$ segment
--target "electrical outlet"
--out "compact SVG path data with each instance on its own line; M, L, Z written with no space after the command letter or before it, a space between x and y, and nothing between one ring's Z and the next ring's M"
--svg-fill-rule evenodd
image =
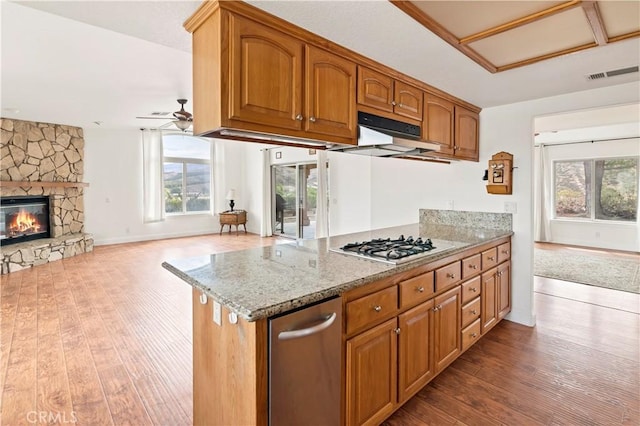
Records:
M514 214L517 213L517 203L515 202L505 202L504 205L504 210L506 213L510 213Z

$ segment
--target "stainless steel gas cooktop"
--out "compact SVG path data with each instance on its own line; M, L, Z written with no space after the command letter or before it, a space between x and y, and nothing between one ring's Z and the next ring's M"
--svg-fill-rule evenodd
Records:
M367 241L350 243L346 244L342 247L330 249L332 251L365 259L377 261L395 265L413 260L447 250L454 247L451 243L441 240L432 240L428 238L424 239L420 237L415 239L410 236L406 238L402 234L397 238L378 238Z

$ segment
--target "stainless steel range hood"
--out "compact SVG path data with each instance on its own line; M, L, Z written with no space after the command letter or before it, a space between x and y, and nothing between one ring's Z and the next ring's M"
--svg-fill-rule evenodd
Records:
M336 146L329 148L330 150L369 156L406 158L421 157L427 157L432 153L436 153L441 149L438 144L420 140L421 131L420 126L410 124L366 113L358 112L358 146Z

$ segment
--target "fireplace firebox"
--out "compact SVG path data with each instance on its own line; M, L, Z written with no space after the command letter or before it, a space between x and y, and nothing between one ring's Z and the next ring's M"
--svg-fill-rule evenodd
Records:
M29 196L27 197L2 197L0 200L0 244L1 246L43 238L50 238L49 197L39 197Z

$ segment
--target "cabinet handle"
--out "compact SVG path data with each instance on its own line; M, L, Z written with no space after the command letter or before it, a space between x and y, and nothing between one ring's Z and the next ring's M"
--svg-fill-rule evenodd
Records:
M377 305L373 307L374 311L379 312L383 309L382 308L380 305Z
M203 292L202 292L199 299L200 303L200 304L205 305L207 304L207 295Z
M491 261L493 261L496 259L492 256L488 256L487 259Z
M472 333L471 336L472 338L476 338L477 337L477 333Z
M438 305L434 307L433 310L435 312L436 312L442 309L442 306L440 305Z
M301 114L297 114L295 118L296 120L301 121L303 120L303 116Z
M394 101L392 101L391 104L392 106L396 106L396 102Z
M424 287L421 286L417 288L417 291L421 293L425 292L424 291Z
M401 330L399 327L394 330L397 335L399 335L401 331Z
M507 250L502 250L502 253L508 255L509 253L509 251Z
M458 149L459 147L455 145L454 144L454 149Z
M472 310L471 313L472 315L476 315L477 313L477 311L476 310Z
M497 275L499 278L502 274L502 272L498 271L497 274Z
M477 288L473 287L469 289L471 290L469 291L475 292L473 293L477 292Z
M447 273L446 276L448 278L454 279L455 278L455 274L451 273Z
M468 267L471 269L475 269L473 270L477 269L477 265L473 264L469 264Z
M313 116L312 115L309 119L310 122L316 122L316 118Z

